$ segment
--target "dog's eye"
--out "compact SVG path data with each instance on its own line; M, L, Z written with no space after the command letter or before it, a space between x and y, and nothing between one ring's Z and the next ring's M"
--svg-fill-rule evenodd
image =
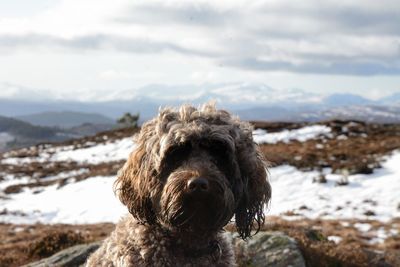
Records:
M208 150L210 155L213 159L214 164L215 163L222 173L224 173L231 186L234 186L235 182L235 177L237 177L236 168L235 166L236 162L234 150L229 144L221 141L214 141L209 143Z
M231 168L230 164L232 164L232 160L231 156L233 155L229 146L223 142L222 141L214 140L209 140L203 143L202 142L202 147L207 150L213 161L221 171L227 175L229 175L229 171Z
M192 145L189 143L184 143L170 148L166 153L162 162L161 166L161 170L162 176L164 176L168 175L178 167L180 166L182 162L186 159L190 153L192 149Z

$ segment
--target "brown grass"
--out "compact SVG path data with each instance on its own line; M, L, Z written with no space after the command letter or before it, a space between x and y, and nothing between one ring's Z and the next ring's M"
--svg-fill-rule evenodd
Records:
M389 237L382 243L371 243L378 229L393 230L400 231L400 218L387 223L371 220L318 220L302 219L290 221L277 217L268 217L267 222L262 230L281 231L296 239L309 267L323 266L400 266L400 237L398 233ZM114 228L113 224L104 223L89 225L67 225L63 224L53 225L38 224L34 225L22 225L0 224L0 260L1 266L9 267L18 266L49 256L65 248L78 244L87 243L104 239ZM355 227L355 223L367 223L371 225L371 229L367 232L362 232ZM343 239L337 244L328 240L328 236L338 236ZM227 230L234 230L234 226L230 225Z
M104 239L113 229L115 225L108 223L91 225L67 225L63 224L51 225L45 225L41 224L29 225L0 224L0 266L5 267L9 267L20 266L49 256L63 249L77 244L88 243Z
M334 174L346 170L349 174L359 173L368 174L372 173L374 168L379 168L383 156L388 154L392 151L400 148L400 125L393 124L383 125L359 123L356 124L343 121L333 121L324 123L333 129L332 133L334 138L323 138L301 142L294 141L289 143L265 144L261 145L261 149L273 166L284 164L288 164L296 167L302 170L320 170L326 167L331 167ZM268 124L265 123L261 125L269 131ZM342 131L345 127L349 130L346 132ZM342 135L344 139L336 138ZM275 124L272 130L276 130Z
M378 221L373 221L345 220L341 221L335 220L316 220L304 219L292 221L287 221L278 217L271 217L263 230L275 230L282 231L295 238L309 267L318 266L396 266L400 266L400 238L398 234L385 240L384 243L370 243L375 231L380 228L400 230L400 218L386 224ZM366 232L361 232L353 225L356 223L368 223L372 226L370 231ZM338 236L343 239L337 244L328 240L327 236Z

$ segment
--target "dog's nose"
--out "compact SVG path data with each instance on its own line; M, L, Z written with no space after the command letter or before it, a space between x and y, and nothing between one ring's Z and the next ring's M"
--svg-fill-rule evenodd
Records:
M201 192L205 192L209 190L209 184L208 180L202 177L195 177L197 178L193 178L188 181L187 185L190 192L198 191Z

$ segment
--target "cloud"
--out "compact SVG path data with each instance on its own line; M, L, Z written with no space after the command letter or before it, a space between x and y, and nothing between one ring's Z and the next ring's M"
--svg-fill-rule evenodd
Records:
M336 0L318 1L314 0L294 1L287 0L250 2L246 1L137 1L118 0L112 4L106 1L90 1L86 2L69 0L40 16L19 20L0 21L0 29L11 29L14 24L16 31L0 30L0 48L8 52L19 49L31 50L41 48L47 51L61 49L68 49L77 53L81 51L107 51L154 55L154 63L160 53L173 52L171 56L182 57L185 63L200 58L216 66L221 66L248 71L267 72L282 71L296 73L332 74L360 76L383 75L398 75L400 66L400 8L397 0L360 0L352 1ZM78 14L75 7L80 7Z
M359 1L348 3L344 1L334 2L326 1L322 2L309 0L300 2L284 1L266 1L256 4L248 3L236 6L229 4L214 4L210 2L190 2L176 4L148 3L132 6L115 21L125 24L140 25L160 30L174 27L176 31L176 44L180 39L207 39L206 47L210 51L217 51L212 57L216 64L247 70L268 71L285 71L297 73L331 74L363 76L378 75L398 75L400 66L400 7L395 1L385 1L380 6L370 1ZM195 37L184 32L197 32ZM180 43L185 47L185 43Z
M242 59L235 61L226 62L227 65L234 66L238 68L255 70L260 71L287 71L299 73L316 74L335 74L344 75L367 76L378 75L382 74L385 75L400 75L400 64L392 66L385 66L384 64L377 62L355 62L351 61L329 62L312 62L296 64L286 61L276 61L260 60L252 58L248 58L246 59Z
M229 22L234 17L240 16L237 10L219 10L210 4L200 4L202 3L184 5L180 4L174 5L165 5L158 3L147 3L143 5L136 5L131 7L121 15L115 18L115 22L127 23L160 25L164 24L187 25L209 27L217 26Z
M194 49L186 48L174 43L142 39L129 38L121 36L111 35L102 35L104 34L82 36L71 38L64 38L56 36L40 34L27 34L25 35L0 35L0 48L7 49L25 48L29 49L33 47L46 49L51 48L60 48L78 50L105 50L109 49L126 52L137 53L160 53L166 51L171 51L183 54L205 56L208 54L201 51L197 51Z

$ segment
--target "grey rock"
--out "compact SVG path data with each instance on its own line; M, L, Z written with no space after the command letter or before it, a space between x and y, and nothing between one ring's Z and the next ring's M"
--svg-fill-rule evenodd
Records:
M289 267L287 266L296 267L306 267L305 261L301 253L295 240L281 232L260 232L246 242L233 236L233 241L235 248L235 252L238 260L239 266L260 267Z
M48 258L23 266L24 267L51 267L55 266L60 267L71 267L84 266L87 258L92 253L100 246L101 242L97 242L95 243L87 244L83 245L79 245L63 250Z

